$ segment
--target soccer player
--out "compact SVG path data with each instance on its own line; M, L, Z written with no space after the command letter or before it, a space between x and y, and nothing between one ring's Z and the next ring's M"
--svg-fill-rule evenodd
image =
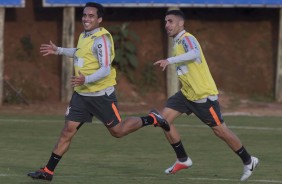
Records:
M240 140L226 125L221 114L218 99L218 90L210 72L202 50L196 38L184 29L185 18L183 12L179 10L171 10L166 13L165 20L165 27L168 36L173 38L174 42L173 51L173 57L157 61L153 64L160 66L164 72L168 65L175 64L178 77L182 85L182 89L168 99L166 105L161 114L167 120L170 125L170 131L165 133L167 139L176 153L177 160L172 166L165 170L165 174L174 174L180 170L188 168L192 166L192 160L188 157L183 145L179 134L174 126L173 121L179 116L184 113L188 115L194 113L198 118L212 129L216 136L223 140L241 159L244 165L243 174L240 181L246 181L251 175L254 169L258 166L259 160L255 157L250 155L242 144Z
M117 107L117 102L114 85L116 85L116 71L111 65L115 55L113 39L110 33L104 28L99 26L103 19L104 9L102 5L94 2L88 2L83 9L82 23L84 27L84 31L80 35L76 48L64 48L58 47L50 41L50 44L41 44L40 51L45 56L52 54L69 56L74 58L74 63L75 75L71 80L71 84L74 88L74 92L71 99L65 115L65 124L63 128L49 160L46 166L37 171L28 173L31 178L36 179L51 181L56 167L63 155L67 152L73 137L81 126L86 122L91 122L93 116L100 120L114 137L119 138L137 130L144 126L152 125L161 127L168 132L170 128L167 122L154 110L150 111L149 115L144 117L130 117L122 121Z

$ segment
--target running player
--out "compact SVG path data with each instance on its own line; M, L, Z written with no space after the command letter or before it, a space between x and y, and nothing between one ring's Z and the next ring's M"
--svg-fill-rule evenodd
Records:
M46 166L35 172L27 173L31 178L36 179L51 181L56 167L63 155L67 152L73 137L81 126L86 122L91 122L93 116L102 121L112 136L119 138L137 130L144 126L151 125L162 127L166 131L170 130L168 123L159 115L157 111L153 110L145 117L130 117L122 121L117 107L117 102L114 85L116 85L116 71L111 65L115 55L113 39L110 33L105 28L98 26L102 21L104 13L104 9L101 4L89 2L85 6L83 10L82 23L84 27L84 31L80 35L76 48L64 48L58 47L50 41L50 44L42 44L40 49L44 56L52 54L69 56L74 58L74 62L75 76L71 79L71 83L74 88L74 92L65 116L65 123L51 156Z
M171 10L166 13L165 20L165 27L168 36L173 38L174 42L173 51L173 57L157 61L153 64L158 65L162 68L163 72L169 64L175 64L178 77L182 85L181 90L169 98L166 105L161 114L167 120L170 125L170 131L165 133L167 139L175 151L177 158L176 162L172 166L165 170L165 174L173 174L180 170L188 168L192 166L192 160L188 157L183 145L179 134L174 126L173 121L179 116L184 113L188 115L194 113L198 118L212 129L216 136L225 141L230 148L240 157L244 165L243 175L241 177L241 181L247 180L251 175L254 169L258 165L259 161L256 157L250 155L244 147L239 139L226 125L221 114L218 99L218 90L210 72L200 45L195 37L189 33L184 28L184 24L185 18L183 12L179 10Z

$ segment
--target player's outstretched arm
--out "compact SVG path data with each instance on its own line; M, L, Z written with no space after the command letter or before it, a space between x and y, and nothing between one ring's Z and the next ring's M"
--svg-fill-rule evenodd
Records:
M169 61L167 60L160 60L158 61L157 61L153 64L155 65L159 65L162 69L162 71L164 71L169 63Z
M57 53L58 47L54 44L53 44L51 40L49 44L41 44L40 48L40 52L44 55L42 56L46 56L52 54L59 54Z

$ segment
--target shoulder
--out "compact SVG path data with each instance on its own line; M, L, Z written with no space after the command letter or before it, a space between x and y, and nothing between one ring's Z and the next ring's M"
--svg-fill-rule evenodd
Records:
M110 39L108 35L106 34L102 34L104 35L101 35L95 38L95 42L98 43L105 43L103 44L110 42Z
M182 43L192 42L196 42L194 41L198 42L197 41L196 37L190 33L188 32L187 32L182 36L181 41L182 39Z
M183 47L184 47L186 51L188 51L194 48L198 48L198 44L199 44L197 40L192 34L188 33L186 35L185 33L181 40L181 43Z
M101 36L96 37L93 45L94 48L99 49L107 47L111 47L111 43L109 38L105 35L101 35Z

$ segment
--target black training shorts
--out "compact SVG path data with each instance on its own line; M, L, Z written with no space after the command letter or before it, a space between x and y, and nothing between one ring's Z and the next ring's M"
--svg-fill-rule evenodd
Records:
M109 128L113 127L118 124L121 120L121 118L119 112L117 108L117 101L116 97L115 92L109 95L106 94L102 96L84 96L80 95L76 92L74 92L71 99L70 103L65 116L65 119L69 121L80 122L78 123L85 122L92 122L92 120L93 116L94 116L102 122L103 122L105 126Z
M193 113L203 122L209 126L212 127L222 124L224 121L220 111L220 107L218 102L217 100L213 101L209 100L209 99L204 103L196 103L192 101L190 101L185 97L181 91L179 91L168 99L166 106L167 107L182 113L187 113L185 114L189 115Z

